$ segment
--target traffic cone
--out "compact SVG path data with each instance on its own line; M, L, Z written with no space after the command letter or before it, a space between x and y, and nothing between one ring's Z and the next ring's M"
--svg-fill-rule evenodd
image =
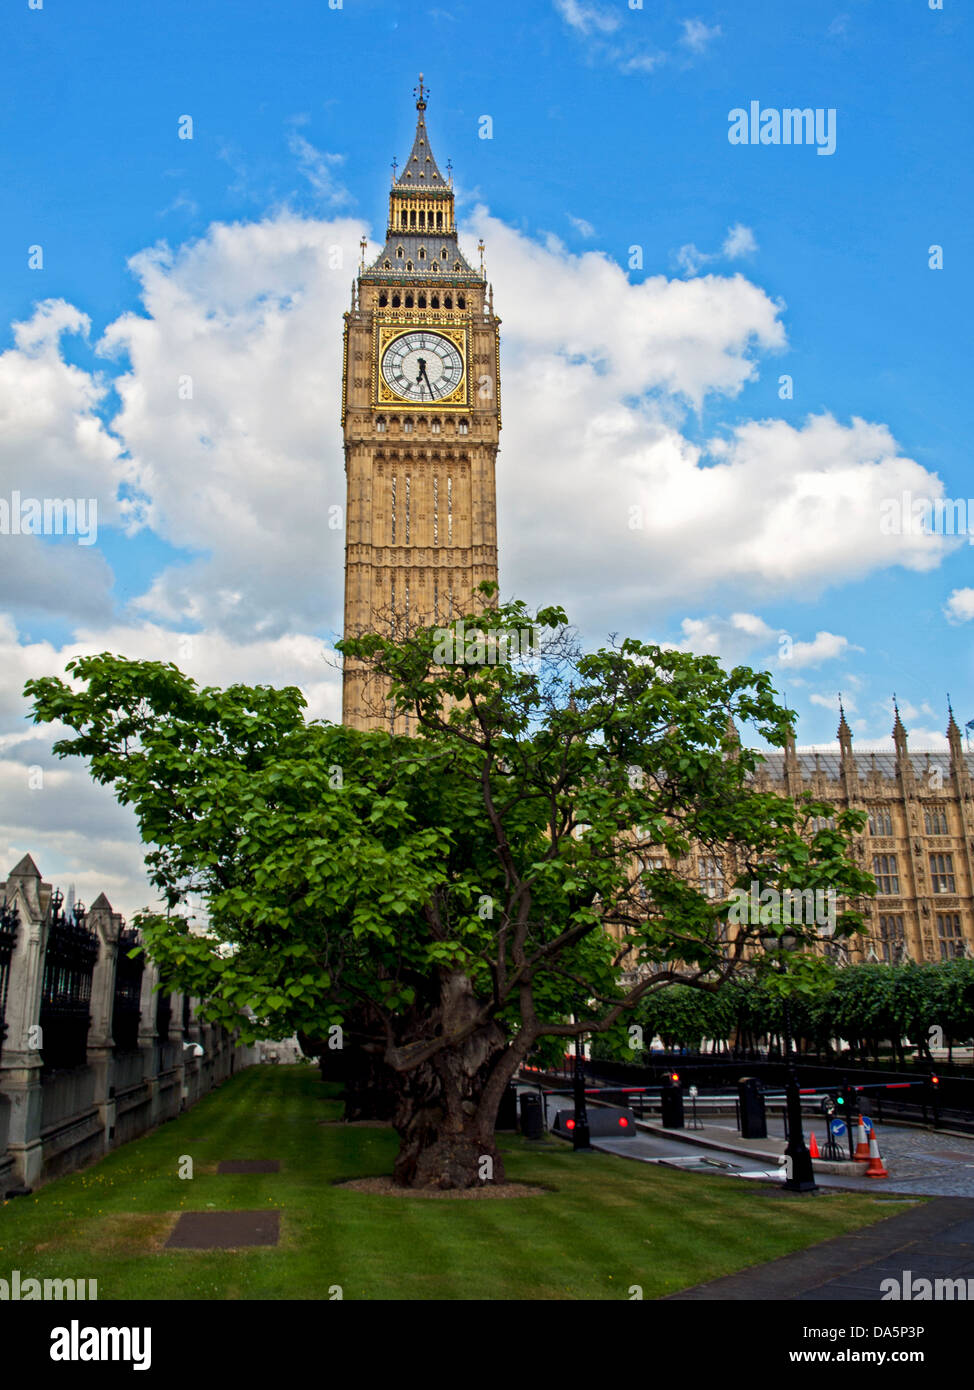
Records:
M864 1175L873 1178L886 1178L890 1176L881 1159L878 1143L874 1135L870 1142L868 1167Z
M871 1158L871 1151L864 1124L861 1116L859 1116L857 1130L857 1144L853 1159L858 1162L869 1162Z
M813 1159L821 1157L814 1132L812 1132L810 1138L809 1153Z

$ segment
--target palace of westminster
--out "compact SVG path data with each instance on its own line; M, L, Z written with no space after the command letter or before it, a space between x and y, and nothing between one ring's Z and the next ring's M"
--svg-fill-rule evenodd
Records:
M362 263L345 323L342 411L347 481L345 632L351 636L395 620L449 620L482 579L497 580L495 468L500 426L499 324L483 269L483 243L478 271L466 260L457 243L452 178L442 176L430 147L425 121L427 91L421 76L417 94L417 127L412 149L402 172L393 175L385 246L371 266ZM965 751L960 730L950 712L947 753L911 751L897 710L891 753L856 753L844 712L838 728L838 750L816 752L794 746L765 756L757 784L792 797L803 795L868 812L868 826L856 848L862 863L875 877L878 893L869 906L869 935L837 950L841 959L935 961L974 953L974 755ZM359 728L386 726L409 731L404 716L393 720L361 668L347 661L343 681L343 722ZM697 878L708 896L723 896L723 865L702 855L692 855L678 869Z

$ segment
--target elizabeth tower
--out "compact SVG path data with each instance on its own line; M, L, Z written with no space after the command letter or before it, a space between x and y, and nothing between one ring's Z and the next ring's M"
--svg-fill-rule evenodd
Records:
M417 95L417 127L412 150L401 174L394 167L385 248L368 268L363 258L350 309L345 315L342 416L347 484L344 630L347 637L370 632L405 633L419 626L448 622L475 608L474 590L482 580L497 580L495 465L500 425L498 324L483 269L483 243L479 271L470 266L457 244L452 177L443 178L431 151L425 121L427 91L421 75ZM406 718L393 718L384 690L356 663L346 659L343 676L343 722L354 727L410 730Z

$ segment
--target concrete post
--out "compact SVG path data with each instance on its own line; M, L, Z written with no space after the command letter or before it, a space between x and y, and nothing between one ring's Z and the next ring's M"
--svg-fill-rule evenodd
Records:
M100 946L99 956L93 971L90 1008L91 1022L88 1035L87 1058L94 1075L94 1098L102 1122L105 1148L109 1148L114 1138L115 1115L114 1057L115 1047L112 1033L119 938L123 924L121 915L114 913L105 895L101 894L89 910L87 926L98 934Z
M157 966L144 956L144 966L141 989L138 1045L142 1057L143 1079L147 1089L148 1107L148 1123L150 1127L159 1122L159 1092L158 1079L161 1049L157 1035L156 1022L158 1003L158 994L155 988L159 978Z
M12 1160L12 1184L30 1189L40 1180L43 1160L41 1134L42 1112L41 1072L43 1064L39 1021L52 886L43 881L30 855L24 857L11 873L3 888L5 903L18 909L19 931L10 966L6 1012L7 1036L0 1058L0 1092L10 1104L7 1150Z

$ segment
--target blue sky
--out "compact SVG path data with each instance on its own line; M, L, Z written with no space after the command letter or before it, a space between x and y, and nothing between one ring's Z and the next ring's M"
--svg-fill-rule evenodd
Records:
M408 153L415 120L412 91L421 69L431 90L428 123L439 164L452 159L468 255L483 234L502 327L503 430L499 474L501 584L530 601L563 601L593 641L622 629L772 667L800 716L800 742L831 742L839 688L862 746L887 738L893 689L919 745L939 745L949 689L960 721L974 717L974 583L967 540L879 535L879 507L888 495L974 496L970 464L971 179L970 22L958 0L858 0L802 6L567 0L521 4L262 3L14 3L0 17L6 72L0 103L0 175L6 194L0 233L0 418L14 422L0 448L0 492L99 498L99 541L0 536L0 629L6 673L0 695L0 856L40 845L49 867L116 875L123 898L138 875L130 824L24 733L22 681L92 646L176 659L207 681L277 679L302 684L316 712L335 715L337 684L325 658L340 625L342 535L326 532L326 506L343 500L338 402L341 320L362 234L382 238L391 159ZM729 143L728 113L750 104L835 110L836 149ZM84 835L21 790L25 765L63 777L63 801L92 822ZM174 414L171 384L184 369L195 374L197 417ZM321 268L331 246L344 249L340 273ZM943 246L943 269L928 268L929 246ZM31 246L43 247L43 269L27 268ZM177 138L181 116L192 116L193 139ZM793 399L780 398L781 374L793 377Z

